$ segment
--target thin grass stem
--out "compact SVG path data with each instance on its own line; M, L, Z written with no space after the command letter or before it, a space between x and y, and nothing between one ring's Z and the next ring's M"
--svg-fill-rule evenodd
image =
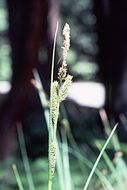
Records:
M18 136L20 147L21 152L24 166L27 180L29 188L29 190L35 190L35 188L34 184L31 170L28 157L26 149L24 136L23 133L21 124L18 124L17 128Z
M19 173L15 164L12 165L12 166L14 173L17 183L19 190L24 190L21 180L21 179L19 175Z
M108 144L116 129L118 125L117 123L112 130L109 136L102 149L93 167L88 178L83 190L87 190L89 184L91 179L98 164L102 156L104 151Z
M51 106L52 102L52 87L53 81L54 67L55 58L56 44L57 37L58 27L58 21L57 23L55 33L53 46L52 59L51 75L50 88L50 108L49 123L49 135L52 139L53 137L53 133L52 118L52 104Z
M39 85L41 90L38 89L38 93L40 98L41 104L44 109L44 114L47 127L47 128L49 132L49 111L48 106L49 108L48 102L45 91L44 90L40 77L38 72L35 68L33 71L33 76L34 74L35 82L36 80Z
M53 140L54 133L52 121L52 96L53 98L52 91L53 78L54 70L54 64L55 58L56 42L57 38L58 26L58 21L57 23L55 33L53 46L52 59L51 75L51 79L50 90L50 107L49 122L49 140L48 145L49 143L48 152L48 164L49 162L48 171L48 190L51 190L52 188L52 178L50 164L50 153L51 143Z

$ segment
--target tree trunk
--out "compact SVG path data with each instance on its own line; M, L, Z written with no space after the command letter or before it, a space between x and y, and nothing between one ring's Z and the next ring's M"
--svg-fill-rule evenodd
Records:
M100 68L100 76L106 87L106 108L108 112L111 117L114 116L118 118L121 113L127 114L127 98L125 98L125 96L127 89L127 54L127 26L126 22L127 12L127 2L126 0L120 1L122 2L110 0L103 0L97 1L99 0L94 0L95 9L95 13L97 18L97 22L98 44L99 48L98 61Z
M8 138L13 131L17 121L21 121L24 115L28 105L29 99L33 94L34 89L30 83L30 80L32 76L32 72L33 68L37 67L39 60L39 50L42 42L46 42L45 46L47 47L49 56L51 55L51 49L53 39L51 35L49 39L49 33L54 33L54 25L50 26L52 22L53 18L58 19L58 1L56 0L57 4L55 5L56 11L53 6L54 5L52 1L44 0L27 0L29 1L24 0L14 1L7 0L7 5L9 16L8 18L9 22L9 34L10 42L12 50L12 69L13 73L11 82L12 86L10 93L8 95L7 99L3 105L1 109L0 120L0 157L3 158L7 156L11 151L11 140L14 140ZM50 63L47 63L44 73L46 73L49 68ZM51 19L50 24L49 22L49 18ZM54 14L57 15L54 18ZM49 76L49 70L47 74Z

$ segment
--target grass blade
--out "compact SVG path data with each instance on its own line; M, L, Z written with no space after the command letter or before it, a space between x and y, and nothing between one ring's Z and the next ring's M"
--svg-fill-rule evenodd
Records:
M35 185L34 187L33 179L30 166L28 158L26 149L25 144L24 136L23 134L22 127L19 123L17 128L19 141L21 152L24 166L25 170L28 183L29 189L31 190L35 190Z
M83 190L87 190L89 184L91 179L98 164L102 156L105 149L108 144L116 129L118 125L117 123L112 130L108 138L101 151L92 169L86 183Z
M51 75L50 91L50 107L49 122L49 128L48 126L49 132L48 130L49 135L48 150L48 190L51 190L52 188L52 180L53 176L51 174L51 169L52 171L51 165L51 160L52 161L51 156L51 143L53 140L53 135L54 133L52 119L52 101L53 95L52 91L53 81L54 65L55 58L56 42L57 38L58 26L58 21L57 23L55 33L53 46L52 59ZM55 164L54 160L53 161ZM55 170L55 167L54 168Z
M24 190L20 177L16 166L14 163L12 166L16 180L19 188L19 190Z

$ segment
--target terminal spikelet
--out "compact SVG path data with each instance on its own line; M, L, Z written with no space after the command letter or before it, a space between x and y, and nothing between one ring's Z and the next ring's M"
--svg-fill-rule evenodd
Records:
M67 56L70 46L70 28L68 24L66 23L63 30L63 34L64 38L63 47L62 46L63 50L63 65L67 66L66 60L67 62Z
M60 68L59 67L58 75L58 79L61 81L65 80L67 73L67 57L70 46L70 28L68 24L66 23L64 27L63 32L64 40L62 50L63 48L62 60L62 64Z
M72 76L68 74L67 77L66 77L64 82L61 87L59 91L59 100L61 103L64 99L65 101L65 99L67 96L68 91L70 86L71 86L73 76L72 78Z

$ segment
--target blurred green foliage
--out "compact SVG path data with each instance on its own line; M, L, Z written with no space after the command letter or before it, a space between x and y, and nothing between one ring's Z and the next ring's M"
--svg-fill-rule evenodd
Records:
M8 23L7 18L7 12L5 4L5 1L1 0L0 3L0 80L10 80L11 76L11 64L10 51L11 51L9 43L7 36Z

